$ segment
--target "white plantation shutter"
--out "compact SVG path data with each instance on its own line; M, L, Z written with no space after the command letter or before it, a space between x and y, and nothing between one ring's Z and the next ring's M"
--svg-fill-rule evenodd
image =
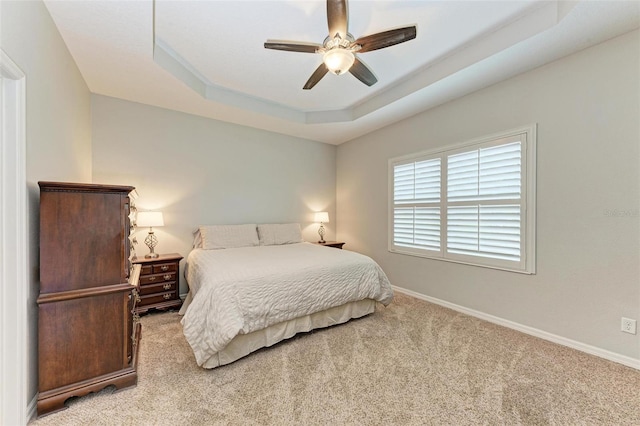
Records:
M427 207L401 207L394 209L394 244L399 246L421 248L433 250L440 250L440 209Z
M520 141L486 148L479 149L479 196L488 199L519 199L521 195L521 178L522 172L521 155L522 145Z
M503 205L494 203L504 200L521 203L521 178L522 170L521 141L500 144L494 146L484 147L448 156L448 175L447 200L457 205L448 207L447 249L449 253L498 259L519 262L521 258L520 247L520 204Z
M516 142L487 148L483 148L448 156L448 178L447 197L449 201L482 200L509 199L519 199L521 194L521 142Z
M393 237L393 245L429 250L440 250L440 206L436 204L440 203L441 177L441 158L400 164L393 168L394 184Z
M415 226L414 243L419 246L434 250L440 250L440 208L436 207L419 207L415 209Z
M422 161L399 165L394 168L394 202L397 204L408 204L436 202L440 202L440 158L432 160Z
M448 227L447 232L448 252L451 253L492 258L519 262L521 257L520 248L520 205L483 205L479 206L449 207L448 212Z
M430 160L417 162L415 164L415 202L440 202L441 179L440 175L441 171L441 162L439 158Z
M479 179L478 174L478 150L449 156L447 169L448 175L447 197L449 201L462 200L470 198L476 198L478 194Z
M448 246L449 251L462 254L477 251L479 242L478 233L479 218L477 206L471 207L450 207L448 210L447 223L448 221L447 238Z
M412 201L414 197L414 180L415 176L414 169L414 162L409 164L401 165L394 169L394 202L398 204L406 203Z
M534 212L527 209L535 205L535 198L526 194L534 192L535 162L535 128L527 128L520 131L467 144L456 149L416 155L390 161L390 182L393 194L390 198L390 230L389 251L529 273L534 273Z

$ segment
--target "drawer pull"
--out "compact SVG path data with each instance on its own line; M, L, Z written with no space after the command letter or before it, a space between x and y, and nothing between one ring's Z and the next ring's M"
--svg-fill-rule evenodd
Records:
M163 287L166 290L172 289L171 288L172 285L170 284L164 284Z
M171 274L166 274L163 276L164 280L170 280L172 276Z
M151 281L155 281L157 277L153 276L152 276L148 278L150 282Z
M165 300L171 299L172 297L172 295L170 294L164 294L163 297Z
M137 343L136 334L137 325L140 321L140 317L139 314L135 313L132 316L132 329L133 329L131 337L132 342L132 346L135 347Z
M167 271L169 268L169 266L167 265L162 265L161 268L162 271Z

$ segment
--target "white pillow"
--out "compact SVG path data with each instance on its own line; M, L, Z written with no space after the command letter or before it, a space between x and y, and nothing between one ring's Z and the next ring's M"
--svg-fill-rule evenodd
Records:
M258 232L260 243L260 245L277 245L297 243L303 242L300 225L297 223L290 223L286 224L258 224Z
M192 232L194 237L193 246L192 248L202 248L202 239L201 235L200 228L199 228Z
M253 246L259 246L259 241L256 229L256 224L244 224L242 225L221 225L199 226L200 234L202 241L202 248L207 249L220 249Z

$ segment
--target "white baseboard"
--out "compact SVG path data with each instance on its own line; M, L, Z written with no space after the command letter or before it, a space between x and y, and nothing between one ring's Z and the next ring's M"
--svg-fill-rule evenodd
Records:
M37 392L29 403L27 407L27 422L28 424L31 420L36 418L37 414L37 402L38 394Z
M639 370L640 370L640 360L576 341L531 327L455 304L439 299L396 286L392 286L395 291L438 305L499 325L530 335L565 346Z

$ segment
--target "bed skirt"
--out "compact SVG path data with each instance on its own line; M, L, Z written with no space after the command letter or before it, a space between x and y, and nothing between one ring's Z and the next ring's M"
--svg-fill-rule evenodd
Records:
M284 322L279 323L251 333L238 335L221 351L214 354L203 364L204 368L210 369L231 363L263 347L269 347L281 341L292 337L296 334L347 322L351 319L365 316L375 311L376 301L369 298L339 306Z

